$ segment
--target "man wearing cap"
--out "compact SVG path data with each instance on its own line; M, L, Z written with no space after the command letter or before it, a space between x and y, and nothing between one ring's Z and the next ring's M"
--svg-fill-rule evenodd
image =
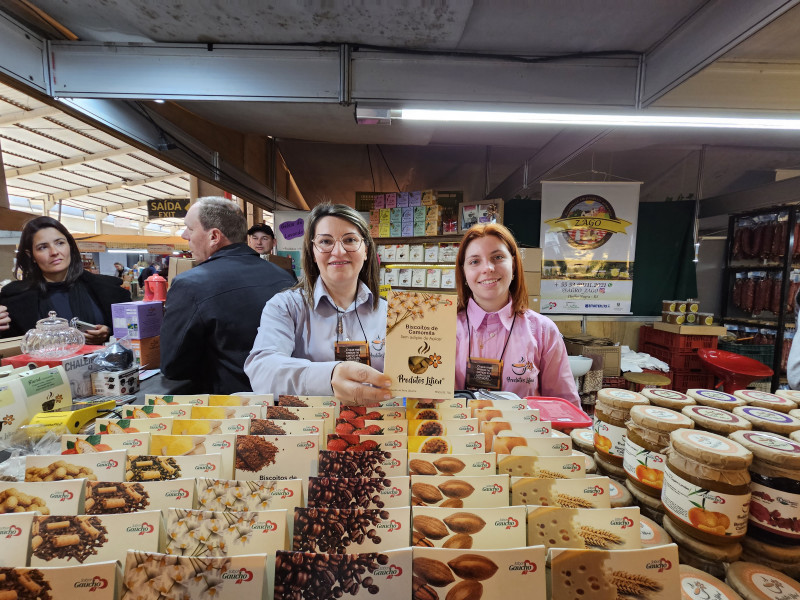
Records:
M275 243L274 233L270 226L262 223L254 225L247 231L248 239L248 245L260 255L266 255L271 253Z

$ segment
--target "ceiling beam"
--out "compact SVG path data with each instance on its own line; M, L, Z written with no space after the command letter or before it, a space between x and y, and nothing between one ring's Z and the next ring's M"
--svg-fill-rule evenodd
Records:
M0 116L0 126L12 125L39 118L55 116L61 114L61 111L54 107L46 106L28 110L24 110Z
M6 179L18 178L23 176L67 167L93 161L106 159L135 152L136 148L127 146L121 148L108 150L90 154L86 154L66 159L60 159L13 169L5 169L5 175Z
M800 2L796 0L710 0L702 5L694 14L654 48L644 55L641 85L641 107L646 107L654 103L665 94L696 74L739 44L761 30Z
M172 173L158 176L140 179L133 179L121 181L113 183L69 190L52 194L47 194L31 197L30 200L39 201L48 201L56 202L62 200L121 189L129 189L140 185L144 185L181 177L184 173ZM142 202L136 202L137 207Z
M699 218L705 218L756 210L763 207L770 207L785 204L796 204L800 198L800 177L794 177L754 188L705 198L700 201Z

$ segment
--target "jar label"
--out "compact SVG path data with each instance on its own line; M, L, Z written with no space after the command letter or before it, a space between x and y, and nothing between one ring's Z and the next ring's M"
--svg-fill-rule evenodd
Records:
M643 484L658 490L662 489L664 468L666 459L664 455L659 453L650 451L626 438L623 467L629 477Z
M577 437L583 441L589 443L594 443L594 432L587 430L582 430L577 433Z
M746 533L748 519L748 509L751 497L750 493L738 495L720 493L700 487L688 482L665 466L662 499L665 509L674 517L700 531L722 537L730 536L741 537Z
M763 408L749 406L742 408L743 412L753 417L763 420L775 423L781 423L788 424L796 421L791 417L782 413Z
M762 593L765 598L777 600L796 600L800 599L800 595L793 586L791 587L784 582L776 578L769 573L760 571L755 571L749 574L752 582L756 589Z
M790 440L775 434L759 432L746 432L742 435L747 441L776 451L792 453L796 454L800 453L800 445Z
M652 541L655 537L655 532L653 528L647 523L643 519L640 522L640 537L642 542L648 542Z
M691 412L692 412L698 415L715 421L733 423L740 421L742 420L732 413L717 408L698 406L691 407Z
M713 585L709 581L693 577L681 577L681 586L685 596L692 598L707 598L715 600L724 600L729 597L726 593Z
M651 417L666 421L676 422L686 418L681 414L662 408L651 406L646 406L642 412Z
M694 393L701 397L710 399L718 401L729 402L739 402L737 398L732 395L722 392L711 390L698 390Z
M656 389L648 389L648 393L655 396L666 399L673 400L685 400L689 397L684 394L672 390Z
M624 458L625 452L625 440L627 436L627 428L611 425L598 419L594 423L594 442L595 448L598 452L617 457Z
M749 517L751 524L786 538L800 539L800 495L781 491L755 483L751 483L752 497L750 507Z
M738 444L736 445L724 438L717 436L708 435L702 432L690 432L685 434L685 438L690 442L698 446L716 451L721 453L732 454L737 452L739 448ZM691 431L689 430L680 430L683 431Z

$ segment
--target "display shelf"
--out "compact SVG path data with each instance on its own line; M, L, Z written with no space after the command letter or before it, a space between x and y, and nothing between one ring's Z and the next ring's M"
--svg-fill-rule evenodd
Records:
M759 326L777 328L778 324L778 318L769 319L761 318L733 317L724 317L724 324L730 323L733 324L737 324ZM794 317L788 316L784 318L784 327L794 327L795 325Z
M435 243L439 242L446 243L460 242L463 236L462 234L444 234L446 235L428 236L394 237L374 237L373 240L375 244L403 244Z
M737 272L748 271L767 271L771 272L776 271L781 271L786 267L783 265L773 263L765 264L738 264L738 260L736 264L729 265L730 269Z

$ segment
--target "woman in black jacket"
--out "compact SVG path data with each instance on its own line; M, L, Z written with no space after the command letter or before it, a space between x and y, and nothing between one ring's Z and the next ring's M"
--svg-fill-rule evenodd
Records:
M122 281L115 277L91 274L83 269L80 253L74 238L59 221L43 215L26 223L21 235L17 255L16 275L21 280L9 283L0 290L0 337L18 336L35 327L37 319L47 318L49 311L56 311L58 316L69 319L74 317L95 326L84 333L87 344L100 344L108 340L112 327L111 304L130 301L130 293L119 286Z

